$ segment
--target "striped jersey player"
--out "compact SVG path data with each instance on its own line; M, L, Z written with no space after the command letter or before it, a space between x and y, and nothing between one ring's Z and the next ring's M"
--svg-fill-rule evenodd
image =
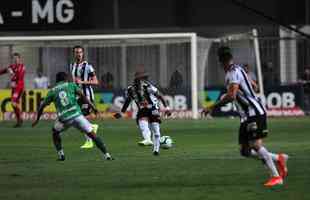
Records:
M136 103L138 110L136 118L139 127L143 138L143 140L137 143L140 145L144 145L145 146L153 144L153 155L159 155L160 141L160 123L161 123L159 107L159 104L161 101L166 110L165 114L170 115L169 107L167 105L161 93L152 83L148 81L148 74L144 72L135 73L134 83L127 88L126 97L125 102L121 110L122 113L126 112L128 107L132 101ZM115 116L116 118L121 117L121 113L117 113ZM153 133L153 142L151 139L151 133Z
M73 51L75 62L70 65L70 73L72 77L73 82L77 84L82 90L84 95L93 103L95 102L94 95L93 86L98 85L98 80L96 76L95 71L92 65L87 62L84 57L84 48L81 46L75 46L74 48L73 46ZM78 101L84 116L90 116L92 108L87 104L83 103L80 98ZM93 143L91 139L86 134L85 136L86 140L85 143L80 147L83 148L93 148ZM97 132L98 126L97 124L93 124L93 129L94 127L95 132Z
M259 98L257 97L253 88L251 80L249 79L247 74L242 66L236 64L232 64L229 69L226 73L225 78L225 84L227 88L228 91L230 84L239 84L239 90L237 91L235 104L237 108L238 112L240 116L241 122L246 121L247 118L258 116L266 116L266 111Z
M277 154L269 152L263 143L263 138L267 137L268 133L267 126L267 118L265 109L254 92L250 79L242 67L233 62L233 57L228 47L221 47L218 51L219 62L223 65L225 73L225 84L227 88L227 92L223 98L210 107L206 109L202 112L207 113L212 112L213 109L218 108L229 102L233 102L236 104L241 120L239 131L239 136L240 152L242 156L250 158L255 158L263 161L272 176L264 185L270 187L283 184L283 181L287 174L286 162L289 157L285 154ZM276 166L274 162L276 162Z

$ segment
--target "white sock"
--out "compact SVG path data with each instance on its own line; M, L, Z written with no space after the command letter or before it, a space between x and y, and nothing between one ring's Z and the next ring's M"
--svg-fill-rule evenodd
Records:
M64 153L63 149L60 150L56 153L60 156L63 156L64 154Z
M265 147L260 147L260 148L257 152L258 156L264 160L265 162L266 167L268 168L270 172L273 177L275 176L279 176L279 174L276 167L274 163L271 155Z
M273 161L278 161L278 154L273 153L269 152L268 153L271 157ZM255 158L261 159L263 158L260 158L257 152L253 149L251 149L251 156Z
M144 139L145 140L151 141L151 132L149 128L149 124L148 121L144 120L139 120L139 127L142 134L142 136Z
M153 133L153 151L155 151L159 152L160 146L160 127L159 123L155 122L154 122L152 123L151 124L151 125Z
M104 154L105 159L106 158L110 158L111 156L108 152Z

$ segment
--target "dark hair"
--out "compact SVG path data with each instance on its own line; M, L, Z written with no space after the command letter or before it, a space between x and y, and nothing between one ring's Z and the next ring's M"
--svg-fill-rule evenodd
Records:
M65 72L58 72L56 75L56 83L63 81L66 81L68 78L68 74Z
M21 57L20 53L15 52L12 54L14 58L14 56L21 58L19 57Z
M72 48L73 52L75 49L79 49L79 48L83 50L84 53L84 47L80 46L81 45L77 45Z
M218 56L219 61L222 63L227 62L233 58L233 56L232 56L230 48L226 46L221 46L218 50L217 54Z

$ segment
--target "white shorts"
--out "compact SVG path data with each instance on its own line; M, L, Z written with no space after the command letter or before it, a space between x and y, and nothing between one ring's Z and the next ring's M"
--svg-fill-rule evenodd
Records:
M93 129L92 126L92 125L83 115L79 115L81 116L78 116L65 122L61 122L57 119L54 124L54 130L56 130L58 132L62 132L69 128L73 126L84 133L91 133Z

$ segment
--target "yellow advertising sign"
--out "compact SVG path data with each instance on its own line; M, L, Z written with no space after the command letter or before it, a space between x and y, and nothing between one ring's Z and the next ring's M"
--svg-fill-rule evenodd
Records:
M47 95L48 90L44 89L35 89L31 90L25 90L20 100L21 110L24 112L36 112L41 100ZM2 113L7 112L12 112L13 110L11 104L11 90L3 89L4 90L0 90L0 108ZM47 112L56 112L56 110L53 104L49 105L51 106L46 107L44 111Z

